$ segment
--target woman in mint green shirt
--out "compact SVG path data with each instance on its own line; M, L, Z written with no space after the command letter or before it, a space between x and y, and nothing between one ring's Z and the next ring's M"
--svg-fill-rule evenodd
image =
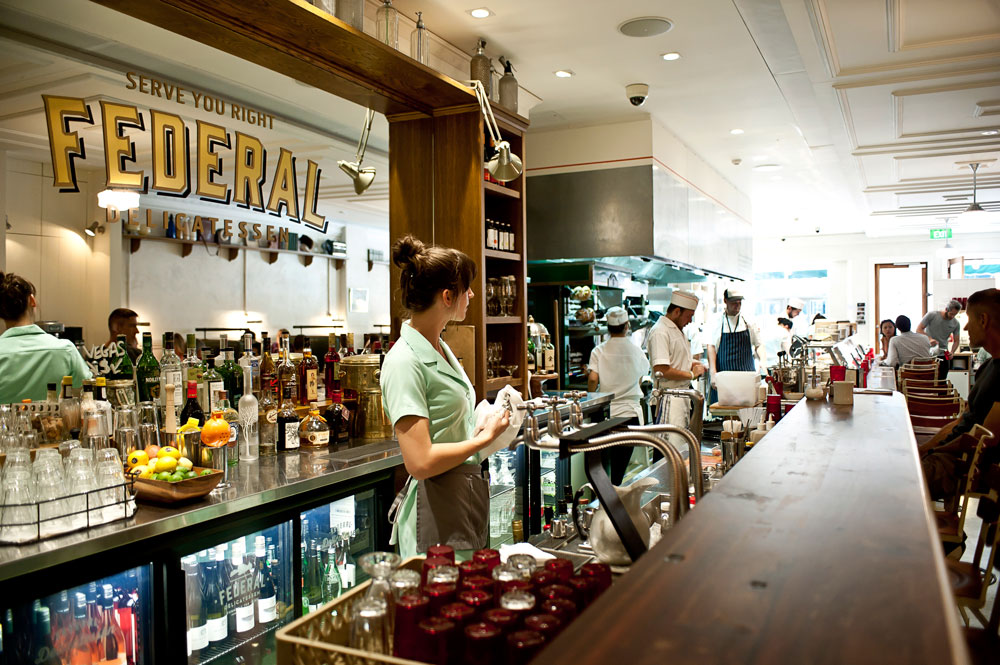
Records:
M5 330L0 337L0 403L16 403L26 399L34 401L45 401L47 383L60 383L63 376L72 376L77 387L81 385L82 380L91 378L91 372L73 343L50 335L34 324L34 313L37 306L34 285L18 275L0 273L0 317L4 320Z
M393 262L401 268L400 288L404 305L412 317L401 325L400 337L385 357L380 379L385 411L392 422L410 478L389 514L394 523L393 540L404 557L412 556L435 544L449 544L457 550L473 550L488 546L489 488L477 454L505 430L509 422L506 411L489 420L483 428L475 431L474 390L460 363L440 336L449 321L463 321L473 292L470 287L477 269L470 257L456 250L426 245L408 234L393 245Z

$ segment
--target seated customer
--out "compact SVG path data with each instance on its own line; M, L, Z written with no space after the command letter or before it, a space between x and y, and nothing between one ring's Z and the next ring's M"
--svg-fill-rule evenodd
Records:
M34 323L37 304L34 286L23 278L13 274L0 274L0 316L4 321L6 329L0 337L0 403L17 403L24 399L43 402L46 398L47 383L60 383L64 376L73 376L75 387L80 387L83 380L91 378L91 373L81 355L72 342L59 339L46 333Z
M975 383L969 394L968 408L960 417L944 428L930 440L919 447L924 473L932 499L938 499L954 495L965 469L961 465L966 443L962 435L971 431L976 424L983 425L994 434L1000 434L1000 368L992 357L982 364L975 375ZM975 292L967 302L968 322L965 327L972 346L981 346L995 357L1000 351L1000 290L994 288ZM1000 460L995 436L983 455L982 462L987 466Z
M897 368L917 358L931 357L931 353L929 339L924 335L912 332L909 318L901 314L896 320L895 324L898 334L889 340L888 354L882 364Z

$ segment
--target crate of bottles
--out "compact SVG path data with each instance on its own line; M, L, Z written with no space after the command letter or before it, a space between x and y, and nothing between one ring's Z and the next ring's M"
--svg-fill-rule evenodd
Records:
M372 579L279 630L277 637L277 661L307 665L370 665L377 662L398 665L477 663L485 665L526 664L600 594L611 585L611 569L605 564L587 563L577 572L571 560L560 558L537 561L529 555L515 554L501 564L499 552L489 549L476 551L472 560L455 564L454 552L447 546L431 547L427 557L413 557L400 563L398 555L376 552L361 558L360 566L372 570Z

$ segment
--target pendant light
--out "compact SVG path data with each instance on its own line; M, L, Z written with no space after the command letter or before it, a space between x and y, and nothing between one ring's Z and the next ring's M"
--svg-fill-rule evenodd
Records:
M481 81L477 79L466 82L475 92L496 152L487 164L487 169L494 178L501 182L506 182L516 179L521 173L523 168L521 159L511 151L509 142L502 140L486 91Z
M982 163L980 162L969 162L968 165L972 170L973 174L973 202L961 215L959 219L963 222L980 222L991 221L992 215L981 206L977 201L977 172Z
M359 142L354 163L339 159L338 166L352 179L356 194L361 195L372 183L376 174L376 169L372 167L361 168L375 113L372 109L366 109L365 124Z

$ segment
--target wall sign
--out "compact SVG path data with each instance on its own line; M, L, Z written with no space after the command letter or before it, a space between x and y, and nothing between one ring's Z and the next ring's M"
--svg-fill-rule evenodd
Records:
M316 161L307 160L306 179L301 197L297 180L294 153L283 147L268 161L268 152L259 138L238 130L231 131L222 125L200 120L191 123L169 111L150 109L145 115L136 105L100 100L100 116L108 187L182 198L194 194L202 200L229 206L232 202L243 208L282 216L325 233L328 222L317 210L321 171ZM77 160L86 160L86 143L79 130L82 126L95 125L94 106L82 98L43 95L55 187L64 192L79 192L76 170ZM126 87L183 105L192 105L204 111L212 111L222 118L261 127L273 128L274 116L208 95L128 72ZM151 172L136 168L136 140L148 142L152 157ZM189 140L193 130L196 140L193 152ZM126 136L125 129L139 130Z
M117 374L126 352L125 344L116 341L103 345L97 345L90 347L83 346L83 356L93 376L106 376Z
M866 320L866 303L862 302L857 303L857 308L856 323L860 325L865 324Z

